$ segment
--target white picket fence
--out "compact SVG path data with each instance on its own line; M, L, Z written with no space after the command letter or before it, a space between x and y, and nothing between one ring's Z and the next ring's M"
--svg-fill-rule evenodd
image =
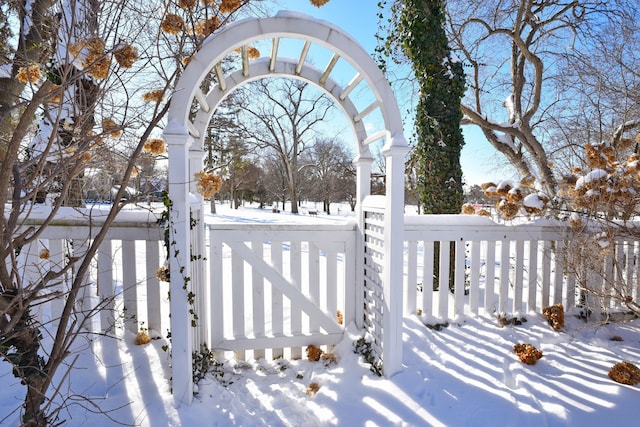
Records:
M75 307L76 315L82 321L87 318L86 328L92 331L101 332L112 330L116 322L124 322L128 330L136 332L141 328L152 329L162 333L170 328L167 302L169 285L157 279L156 270L164 263L163 231L156 222L156 217L148 212L122 212L110 227L105 239L100 246ZM67 209L60 217L45 228L37 240L21 248L18 260L24 283L35 283L40 276L50 270L59 270L67 261L68 257L82 257L103 223L103 214L97 211L80 211ZM66 275L61 277L49 287L50 291L62 294L63 298L54 298L50 303L38 305L37 317L44 322L54 321L60 316L75 268ZM46 213L43 208L42 216L36 211L23 226L38 226ZM100 315L91 315L98 310Z
M207 235L193 236L191 254L195 320L191 340L194 352L203 344L217 352L231 352L238 359L268 357L301 357L304 347L311 344L326 346L341 342L345 325L354 322L376 337L380 359L384 350L383 331L388 308L381 276L384 268L384 213L372 207L365 210L363 242L359 242L357 224L325 225L235 223L207 225ZM435 216L404 216L404 273L402 315L420 314L426 322L445 322L469 315L519 315L561 302L567 310L586 303L594 321L606 310L624 309L612 296L584 296L582 286L602 291L605 281L619 281L631 299L640 298L640 242L632 237L614 243L615 248L598 259L600 275L569 268L564 257L572 235L563 223L544 221L515 226L500 225L484 217L439 215ZM102 333L121 320L131 332L145 327L164 334L171 328L168 299L169 283L157 281L156 270L165 262L164 233L153 215L125 212L114 222L98 252L77 307L79 315L101 311L88 322L88 329ZM53 222L33 245L23 247L19 255L27 282L62 264L67 256L81 256L102 223L98 217L79 216ZM55 320L62 309L63 299L39 306L38 317L44 321ZM449 288L450 259L455 267L453 292ZM70 277L60 279L56 291L66 291ZM194 222L203 221L202 212L196 210L191 214ZM439 257L434 257L436 242L440 249ZM46 247L49 257L40 257ZM432 280L437 270L438 283Z
M625 293L635 300L640 294L639 255L639 241L633 236L613 242L615 249L596 254L591 253L580 259L580 254L569 251L580 251L580 245L569 246L574 236L566 223L550 220L542 220L515 226L500 225L485 217L452 215L405 216L405 313L418 313L430 322L447 321L466 315L475 315L479 313L507 316L542 310L549 305L561 303L567 311L580 305L589 311L591 320L598 321L610 312L625 311L618 298L605 289L605 283L618 282L617 289L626 288ZM451 265L454 269L454 289L450 290L449 278ZM434 247L440 247L439 256L434 256ZM586 287L594 292L585 294Z

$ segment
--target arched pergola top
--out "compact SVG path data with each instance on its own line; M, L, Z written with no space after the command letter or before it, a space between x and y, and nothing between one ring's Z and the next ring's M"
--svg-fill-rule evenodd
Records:
M228 86L226 91L213 90L206 96L205 101L207 105L212 106L208 111L199 109L193 123L197 130L205 129L214 113L216 108L234 89L252 81L267 77L278 77L298 79L316 86L326 94L342 111L345 117L357 117L359 111L349 97L342 99L340 95L344 89L329 76L321 87L316 84L322 77L323 70L306 63L300 66L296 60L289 58L279 58L273 67L270 58L260 58L251 62L251 74L247 75L240 69L225 77ZM351 122L354 140L365 143L358 144L358 155L367 155L367 131L362 120ZM202 149L206 133L201 131L199 135L193 135L200 142L194 149ZM384 136L386 140L390 136L386 131L384 135L376 134L378 138Z
M188 134L197 140L202 140L211 117L221 100L234 89L250 81L267 77L286 77L304 80L325 91L340 107L350 122L357 142L359 156L366 156L370 142L384 139L387 146L407 146L403 135L401 115L394 95L386 79L369 54L353 39L333 24L299 13L281 11L273 18L248 18L232 23L206 40L201 48L191 59L179 81L172 97L168 124L164 134ZM333 55L324 70L318 68L307 62L307 54L312 44L322 46ZM304 43L297 59L277 56L281 38L301 39ZM339 59L345 60L356 73L347 85L341 86L330 76ZM354 89L364 83L373 95L373 102L360 108L351 98ZM266 40L271 42L270 55L254 60L249 60L249 44ZM240 49L241 68L228 73L222 69L223 58ZM364 119L376 111L380 113L383 122L380 130L369 135L363 123ZM203 91L204 81L215 81L208 92ZM193 109L197 110L196 119L192 122L189 117Z

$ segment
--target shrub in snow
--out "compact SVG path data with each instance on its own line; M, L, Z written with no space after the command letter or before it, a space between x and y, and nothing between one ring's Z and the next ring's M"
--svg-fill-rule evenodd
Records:
M526 364L530 365L534 365L542 356L542 352L530 344L518 343L514 345L514 351L521 361Z
M608 372L608 376L615 381L622 384L631 385L635 385L640 383L640 368L630 362L624 361L615 364Z
M524 180L520 183L516 184L510 180L505 180L498 183L490 182L484 183L481 187L487 197L497 199L496 208L499 214L503 219L510 220L515 218L519 215L524 214L528 216L541 216L548 209L550 200L548 196L542 192L537 191L529 186L533 185L532 180Z
M321 356L323 352L320 348L314 345L309 345L306 349L307 356L309 361L319 361Z
M135 344L138 345L143 345L147 344L151 342L151 338L148 333L144 330L137 333L135 340Z
M554 330L561 330L564 326L564 309L562 304L556 304L551 306L543 308L543 314L547 321L552 326Z
M319 390L320 388L319 384L315 383L311 383L307 388L306 393L308 396L315 396Z

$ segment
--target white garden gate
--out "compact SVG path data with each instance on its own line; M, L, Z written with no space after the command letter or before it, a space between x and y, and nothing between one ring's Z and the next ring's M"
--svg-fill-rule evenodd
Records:
M173 391L177 404L192 399L192 351L202 344L210 344L211 334L205 329L194 332L193 311L203 304L203 295L209 293L209 301L216 301L217 295L205 280L206 275L201 270L202 262L192 262L195 247L201 247L204 234L203 221L193 221L190 204L196 193L192 175L202 169L204 156L203 142L209 122L218 105L234 89L250 81L271 77L293 78L307 82L324 91L341 109L350 122L356 144L358 220L355 245L355 283L345 284L354 287L357 298L353 301L356 323L374 335L385 375L390 376L401 369L402 269L404 186L404 162L408 147L402 129L401 115L391 88L371 56L356 42L340 29L327 22L297 13L281 12L271 18L250 18L231 24L208 38L186 67L173 93L168 121L163 136L168 145L169 165L169 192L173 203L170 228L171 312ZM386 158L386 195L381 204L375 205L375 281L371 275L372 269L368 267L365 281L365 267L373 261L370 254L365 256L365 246L371 250L372 229L369 225L369 238L365 243L365 197L369 195L372 157L369 144L384 139L383 152ZM326 66L320 69L310 63L307 57L315 45L332 53ZM332 73L339 62L347 64L355 75L344 86L332 78ZM298 54L292 58L279 55L279 46L290 39L302 41ZM224 59L239 49L240 63L237 71L226 73L221 65ZM248 51L252 43L270 46L260 59L250 60ZM367 306L376 310L362 310L366 283L376 283L376 289L368 293L375 298ZM289 289L290 278L270 277L284 289ZM355 95L365 91L372 95L372 101L363 104ZM253 257L247 245L242 244L235 249L245 254L244 261ZM369 133L365 124L378 124L378 129ZM214 82L211 88L204 82ZM372 322L368 315L375 316Z

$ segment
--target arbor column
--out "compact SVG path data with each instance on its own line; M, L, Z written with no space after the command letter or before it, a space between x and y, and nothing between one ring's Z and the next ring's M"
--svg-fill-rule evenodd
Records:
M169 235L169 243L170 289L172 384L174 404L177 408L184 402L190 405L193 395L192 364L192 355L193 347L188 298L187 294L191 291L190 244L189 163L189 146L193 143L193 139L184 128L177 126L165 129L163 137L167 144L170 162L169 173L169 196L172 202L170 210Z
M364 219L362 207L363 200L370 194L371 182L371 170L374 159L368 151L367 153L358 155L354 160L356 167L356 205L357 229L358 231L356 239L356 267L355 282L356 302L354 315L357 328L364 328L363 319L362 288L364 281Z
M383 277L384 288L383 293L385 312L383 318L383 351L384 375L389 378L402 369L403 287L403 256L404 234L404 175L405 158L409 149L402 133L393 135L381 150L386 159L386 187L384 227L385 252L384 256Z

